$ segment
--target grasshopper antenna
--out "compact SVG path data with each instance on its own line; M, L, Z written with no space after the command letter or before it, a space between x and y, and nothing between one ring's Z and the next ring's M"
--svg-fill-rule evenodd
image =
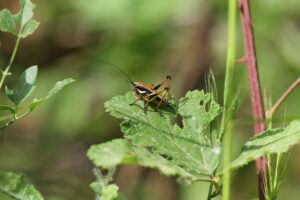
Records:
M109 62L102 60L99 61L105 64L109 65L113 67L125 76L130 82L134 87L135 85L131 78L130 77L124 70L117 66Z

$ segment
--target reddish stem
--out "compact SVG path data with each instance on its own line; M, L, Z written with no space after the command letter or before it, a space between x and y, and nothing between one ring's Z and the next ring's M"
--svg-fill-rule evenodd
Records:
M239 4L244 35L245 58L241 59L247 64L249 82L251 95L252 111L253 117L255 122L254 129L256 134L261 133L259 132L265 131L266 127L265 122L264 124L265 118L265 114L261 92L259 77L257 61L255 44L254 37L252 22L250 10L250 5L249 0L240 0L240 6ZM260 200L264 200L264 177L267 173L267 158L263 157L256 160L256 165L258 177L259 197Z

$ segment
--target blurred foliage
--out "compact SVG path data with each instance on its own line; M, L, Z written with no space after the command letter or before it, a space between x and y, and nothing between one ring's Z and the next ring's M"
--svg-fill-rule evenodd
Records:
M11 173L0 173L0 184L1 196L0 194L1 199L19 199L38 200L42 200L44 199L41 195L34 187L26 182L24 177L22 175Z
M12 73L20 74L26 67L38 64L40 69L35 96L43 96L52 83L65 77L74 77L79 81L51 99L29 116L0 134L0 169L26 173L45 198L51 200L71 200L94 199L93 191L89 188L89 184L94 179L91 164L86 157L86 150L90 145L106 141L120 136L118 122L104 113L103 102L117 94L124 94L132 87L124 81L124 77L112 68L100 61L105 60L121 67L129 73L133 80L157 83L168 74L173 76L172 91L177 99L189 89L204 88L204 73L211 67L215 73L220 95L222 90L226 51L226 1L189 0L185 1L133 0L92 0L88 2L80 0L66 0L36 1L36 17L41 23L37 33L22 41ZM300 76L300 61L297 53L300 47L299 35L300 31L300 2L296 0L285 1L275 0L258 1L254 0L252 4L257 50L263 88L271 95L274 103L286 88ZM116 179L121 191L130 199L175 199L174 194L188 200L199 199L205 190L174 186L174 180L165 178L140 168L120 168L116 175ZM252 133L251 113L249 104L246 68L240 63L236 77L242 92L241 107L235 129L235 147L239 152L239 147ZM255 169L250 166L238 173L233 185L234 199L249 199L256 196L256 182ZM295 182L300 179L299 169L300 163L296 149L289 168L288 176L283 184L283 191L278 195L280 199L298 199L298 188ZM275 117L281 118L286 108L290 117L299 117L300 113L299 100L300 90L296 90L284 104ZM1 32L0 37L0 66L7 63L15 42L14 38ZM18 0L1 0L0 8L7 8L16 11L18 7ZM242 31L239 26L240 33L238 40L238 56L243 57ZM6 97L0 96L1 102L9 102ZM15 82L14 77L9 77L8 84Z

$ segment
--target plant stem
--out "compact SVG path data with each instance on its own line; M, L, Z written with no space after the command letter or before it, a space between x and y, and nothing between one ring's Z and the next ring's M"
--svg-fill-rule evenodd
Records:
M14 47L13 52L11 56L10 60L5 70L1 72L3 73L2 74L0 82L0 92L1 90L1 89L4 83L6 78L10 75L10 72L9 71L11 67L13 62L14 62L15 57L20 43L21 37L21 35L23 27L21 27L19 31L19 33L17 38L16 43Z
M224 101L223 105L224 109L222 117L221 129L220 134L221 132L221 138L222 138L224 134L226 129L226 125L228 121L229 116L229 112L231 105L230 103L232 99L232 87L235 59L235 51L236 23L236 0L228 0L229 4L228 9L228 45L227 50L226 67L226 71L224 87Z
M273 187L275 190L278 186L279 178L280 170L280 166L282 159L281 159L283 155L284 154L280 153L276 156L276 166L275 170L274 179ZM274 194L276 194L276 192L271 193Z
M279 99L271 109L272 110L267 111L266 115L269 120L270 117L271 119L273 115L280 106L286 99L296 88L296 87L300 86L300 78L298 78L286 91Z
M213 183L216 181L214 179L210 178L198 178L194 181L206 182Z
M207 195L207 200L210 200L211 199L211 195L213 190L213 186L212 182L209 186L208 197Z
M223 178L223 182L222 195L222 199L225 200L230 200L231 182L231 170L228 166L230 165L231 157L231 153L232 135L232 124L230 121L226 127L226 131L224 137L224 150L223 167L228 169L224 171Z
M228 46L227 50L226 73L225 77L224 96L224 109L223 113L220 134L221 132L221 141L224 135L224 152L223 167L225 168L230 165L231 157L232 128L231 124L232 112L232 107L230 103L232 98L232 93L233 89L232 87L235 59L235 54L236 22L236 15L237 11L236 7L237 3L236 0L228 0ZM230 200L231 176L231 172L229 168L224 174L223 178L222 199L225 200Z
M251 16L250 9L250 5L249 0L240 0L240 10L243 29L244 35L245 57L243 60L247 65L249 81L251 96L252 109L253 117L255 122L254 129L256 134L260 133L266 129L265 120L265 115L260 85L258 69L254 36ZM259 196L260 200L264 200L264 189L263 176L267 174L267 158L263 157L256 160L256 165L258 177Z

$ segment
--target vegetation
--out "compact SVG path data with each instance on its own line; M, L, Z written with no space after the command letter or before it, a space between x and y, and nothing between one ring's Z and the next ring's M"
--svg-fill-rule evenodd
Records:
M30 113L37 107L47 100L47 99L60 90L65 86L74 81L73 79L66 79L56 83L46 96L42 98L36 98L26 107L28 107L27 111L23 111L23 103L32 93L36 87L35 84L38 70L37 66L32 66L25 70L20 76L16 84L15 89L11 90L6 85L5 90L7 96L15 106L5 105L0 105L0 111L9 111L11 116L9 118L1 114L1 120L6 121L0 129L4 129L11 125L18 120L26 116ZM8 76L13 75L10 71L14 61L19 45L21 39L30 35L38 28L39 24L36 20L32 19L34 6L29 0L20 0L20 11L14 16L9 10L5 9L0 11L0 30L14 34L17 38L17 40L9 62L5 69L1 70L2 73L0 83L0 91ZM28 184L21 175L10 172L2 172L0 175L0 191L4 194L0 197L2 199L10 197L14 199L26 199L39 200L43 199L40 193L33 186Z
M3 33L3 40L1 66L0 92L2 92L0 110L0 131L3 146L0 150L1 169L0 178L0 199L40 200L89 199L105 200L122 199L247 199L255 197L268 200L280 199L284 177L289 173L291 150L300 140L300 117L277 117L284 102L288 101L289 114L296 115L300 112L296 96L294 102L287 99L300 84L298 76L299 68L289 66L298 62L297 56L292 56L286 48L280 44L281 56L293 73L288 82L296 80L274 105L268 93L262 93L263 84L267 79L260 80L260 77L268 77L270 68L274 74L277 66L263 60L267 52L258 31L258 40L254 40L256 25L251 15L252 10L248 0L240 0L239 7L237 0L229 0L227 4L197 2L192 0L187 3L177 1L165 3L158 1L147 1L139 3L128 0L121 3L117 0L105 4L98 2L83 3L78 0L63 5L57 1L50 2L57 10L57 14L67 12L78 12L84 18L76 18L71 14L65 17L65 21L78 23L74 30L66 29L67 22L52 20L52 27L57 33L56 41L64 51L60 51L55 47L55 39L36 51L38 63L47 63L49 69L42 69L38 84L42 93L50 82L64 76L76 76L79 82L58 94L60 90L74 81L71 77L57 82L43 98L32 98L35 89L38 70L37 65L25 64L20 59L34 48L20 47L22 40L32 35L41 24L33 18L34 4L29 0L20 0L17 15L5 8L0 11L0 29ZM112 62L131 75L135 71L145 78L145 83L153 81L151 76L162 77L165 73L162 69L146 67L153 65L162 64L170 44L181 40L172 38L173 32L171 16L176 16L185 22L176 21L176 23L192 23L197 17L189 13L200 13L198 9L192 12L190 8L198 8L200 4L212 6L203 9L212 10L222 16L227 15L227 52L225 76L219 75L217 67L211 69L196 59L200 53L205 54L204 59L210 55L206 50L190 51L187 56L183 47L177 54L188 60L181 67L171 70L174 84L171 91L172 95L170 100L155 87L149 85L135 86L134 90L121 95L122 83L121 73L110 66L107 61ZM158 191L151 194L148 184L155 184L155 170L169 179ZM239 11L244 40L244 56L239 60L242 45L239 41L240 27L236 20ZM198 27L206 26L211 32L217 34L215 42L220 43L221 34L209 25L197 21L193 26ZM243 105L242 96L249 91L245 88L248 79L240 79L248 74L250 107ZM190 61L206 69L207 73L201 76L195 76L201 71L186 67ZM201 34L196 36L202 42L209 41L205 28L201 29ZM241 188L243 184L235 184L248 179L252 189L245 188L240 191L234 188ZM133 63L144 64L145 68L122 68ZM252 120L247 121L241 113L252 111ZM287 5L279 3L273 10L283 13L288 11L278 9ZM40 60L43 51L56 56ZM205 89L200 89L197 79L204 78ZM256 162L257 179L253 170L248 164ZM264 66L273 66L259 71L260 57ZM11 43L11 34L17 38L12 48L8 48ZM89 27L101 23L90 31L96 34L86 35ZM189 193L190 188L201 188L201 192ZM257 9L253 16L262 17L262 11ZM241 140L241 135L246 132L253 134ZM173 184L173 188L169 194L162 193ZM118 122L123 136L114 134L118 129ZM270 28L281 25L267 21ZM163 103L157 108L155 101L157 98ZM213 16L207 14L204 18L215 20ZM282 84L287 82L280 71ZM113 121L105 113L109 114L119 121ZM61 67L50 70L50 65ZM97 7L105 9L99 14ZM176 82L176 78L183 79L181 83ZM20 73L19 79L14 77L16 73ZM137 166L136 171L131 169L132 165ZM291 35L298 30L289 30ZM247 71L242 68L241 64L245 64ZM38 107L47 101L47 106ZM249 174L251 178L241 179ZM232 177L237 173L237 181ZM42 31L51 31L44 27ZM277 90L274 96L280 96ZM50 99L55 94L59 97ZM26 40L29 44L34 40ZM224 59L220 63L224 67ZM119 41L113 41L115 36ZM122 173L122 168L128 171Z

